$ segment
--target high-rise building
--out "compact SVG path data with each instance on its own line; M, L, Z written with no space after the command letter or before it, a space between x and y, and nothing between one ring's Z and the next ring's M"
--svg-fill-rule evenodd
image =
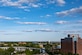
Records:
M63 39L61 39L61 52L67 54L65 53L70 53L82 55L82 40L79 36L79 34L68 34L68 37L67 37Z

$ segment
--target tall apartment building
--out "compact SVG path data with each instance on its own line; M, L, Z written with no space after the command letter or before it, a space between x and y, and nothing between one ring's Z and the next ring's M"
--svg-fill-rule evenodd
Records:
M68 37L67 37L63 39L61 39L61 52L64 53L71 53L76 54L76 53L80 55L82 55L82 40L79 36L78 34L68 34Z

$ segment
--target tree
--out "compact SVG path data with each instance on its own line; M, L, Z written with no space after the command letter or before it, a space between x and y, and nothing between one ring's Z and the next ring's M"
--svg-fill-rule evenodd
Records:
M10 55L10 53L8 51L1 49L0 50L0 55Z
M33 52L28 49L27 48L25 52L26 54L27 55L33 55Z
M12 47L9 48L5 51L8 52L10 54L14 52L16 50Z
M34 49L33 52L33 54L39 54L40 52L40 50L36 49Z
M47 43L44 47L45 47L45 49L48 54L52 54L51 51L51 49L52 45Z
M1 55L5 52L4 51L3 49L0 49L0 55Z

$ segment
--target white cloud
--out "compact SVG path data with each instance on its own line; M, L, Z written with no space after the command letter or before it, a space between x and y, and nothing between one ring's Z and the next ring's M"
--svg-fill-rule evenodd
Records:
M73 21L69 21L59 20L60 21L56 21L55 24L82 24L82 20Z
M17 22L18 24L22 24L33 25L44 25L48 23L43 22Z
M36 8L37 7L39 7L39 5L37 4L30 3L32 4L29 5Z
M59 6L63 6L66 2L63 0L56 0L56 1Z
M57 4L58 6L62 6L66 4L67 3L63 0L46 0L47 2L47 4Z
M21 18L16 17L12 17L14 18L5 16L0 16L0 19L12 20L17 20Z
M52 15L48 14L47 13L46 17L50 17Z
M8 0L0 0L0 4L2 4L0 6L8 6L15 7L23 9L31 8L32 7L37 8L35 7L39 7L42 6L38 3L35 3L39 1L37 0L14 0L16 1Z
M61 12L57 12L55 13L59 16L64 16L68 15L68 11L62 11Z
M53 15L47 14L43 16L39 16L42 18L48 18L52 16Z
M40 7L46 5L46 7L48 3L51 4L56 4L60 6L64 5L66 2L63 0L43 0L46 2L44 3L40 1L42 0L14 0L16 1L8 0L0 0L0 6L8 6L15 7L23 9L31 8L34 7L35 8Z
M46 0L47 2L47 4L53 4L57 1L55 0Z
M82 6L78 7L80 8L73 8L69 10L58 12L55 13L59 16L64 16L76 14L82 14Z
M1 0L0 3L2 3L2 6L17 6L17 7L22 5L17 2L13 2L10 0Z
M69 22L67 21L59 20L61 21L57 21L56 24L67 24Z
M54 32L54 30L48 29L38 29L40 30L35 30L37 33L37 31L44 32Z

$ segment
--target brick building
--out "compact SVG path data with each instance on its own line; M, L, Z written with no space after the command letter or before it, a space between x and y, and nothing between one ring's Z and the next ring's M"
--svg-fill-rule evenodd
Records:
M82 40L79 36L78 34L68 34L68 37L67 37L63 39L61 39L61 52L64 53L70 53L82 55Z

